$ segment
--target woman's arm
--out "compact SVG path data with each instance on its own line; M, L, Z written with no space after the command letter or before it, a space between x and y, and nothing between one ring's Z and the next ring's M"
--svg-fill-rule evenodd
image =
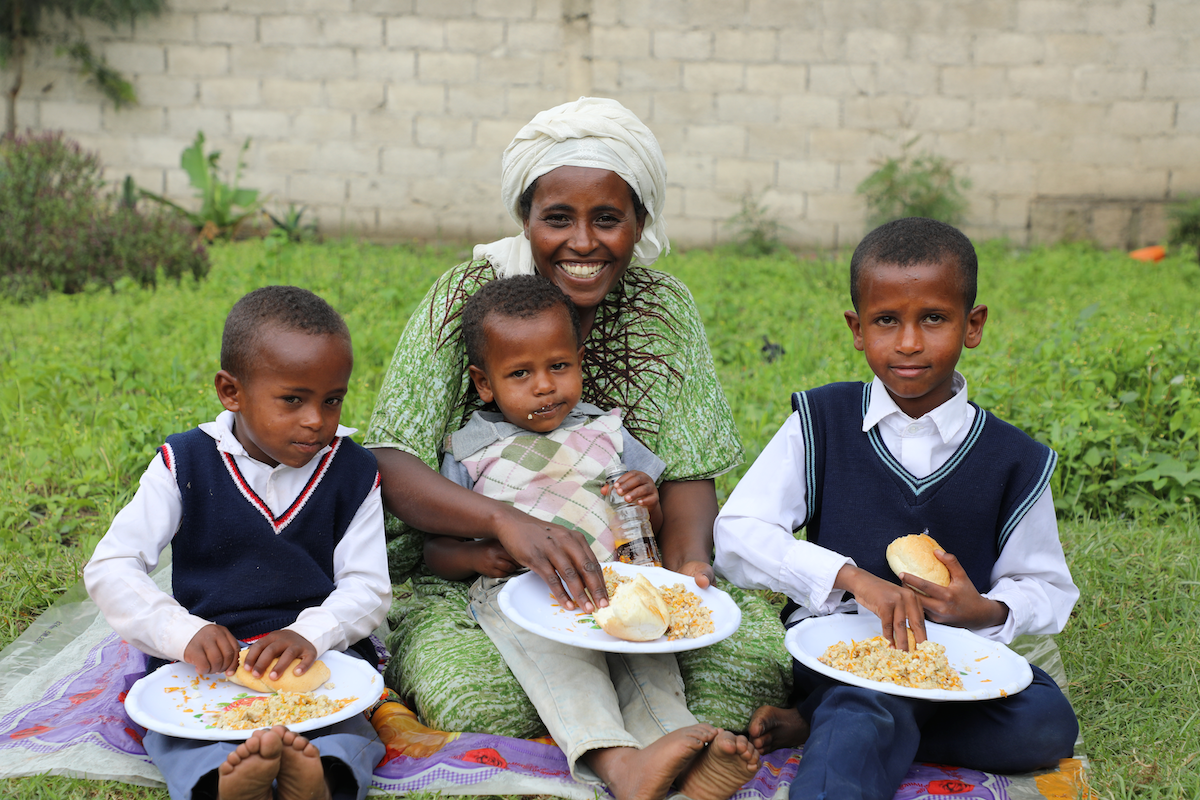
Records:
M711 566L713 525L718 511L714 480L665 481L658 489L664 522L658 537L665 568L694 577L702 589L712 584L715 574Z
M604 606L608 604L601 568L583 534L555 524L538 520L505 504L459 486L435 472L416 456L393 448L373 448L381 475L384 504L389 511L409 525L425 532L467 538L497 538L512 558L540 575L564 608L573 609L572 596L581 597L585 589ZM584 600L585 611L592 611L591 603Z

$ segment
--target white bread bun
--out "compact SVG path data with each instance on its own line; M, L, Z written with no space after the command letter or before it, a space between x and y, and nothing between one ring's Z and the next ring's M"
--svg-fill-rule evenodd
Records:
M943 549L933 538L923 533L899 537L889 544L886 551L886 559L891 569L898 575L905 573L916 576L946 588L950 583L950 575L948 569L934 554L934 549Z
M261 678L257 678L243 666L249 648L243 648L239 654L239 665L234 675L228 679L232 682L258 692L270 693L278 691L305 693L313 691L329 680L331 674L329 669L322 660L316 660L302 676L295 676L294 671L300 660L294 660L288 668L281 670L279 678L273 681L269 676L278 663L278 659L274 660Z
M620 584L609 601L609 605L594 612L594 619L605 632L617 638L630 641L651 641L659 638L665 633L670 622L670 611L660 591L642 575L638 575L633 581Z

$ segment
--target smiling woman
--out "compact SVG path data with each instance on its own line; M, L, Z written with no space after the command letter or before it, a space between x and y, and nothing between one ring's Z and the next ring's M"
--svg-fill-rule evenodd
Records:
M413 576L414 602L395 616L389 682L414 701L424 720L445 730L472 730L526 737L542 733L542 723L492 644L467 613L467 585L432 578L420 562L422 531L460 537L498 539L512 558L540 574L566 607L587 588L595 599L605 597L601 572L581 532L541 521L453 484L436 473L447 435L459 429L483 403L469 380L460 322L463 302L481 286L498 277L537 273L557 284L574 304L580 317L584 350L582 400L605 409L621 408L626 429L667 464L659 491L665 522L659 537L665 567L711 582L711 530L717 507L712 479L739 463L742 448L714 370L703 327L687 287L668 274L648 267L669 250L664 218L666 164L654 135L629 111L613 100L583 98L538 114L510 143L503 160L502 197L523 233L475 248L474 259L451 270L435 283L401 335L365 439L379 459L386 505L403 523L393 527L390 555L394 582ZM759 609L744 609L744 620L761 620L717 651L707 650L680 661L691 707L700 719L739 730L765 696L785 697L790 671L776 621L764 603Z

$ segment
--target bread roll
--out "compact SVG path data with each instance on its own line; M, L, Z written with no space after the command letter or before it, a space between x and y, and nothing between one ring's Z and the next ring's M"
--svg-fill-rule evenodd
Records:
M598 609L594 614L594 619L606 633L618 638L630 641L653 641L665 633L670 622L670 611L660 591L642 575L638 575L632 582L622 583L610 598L608 606Z
M948 569L934 554L934 549L943 549L934 539L925 533L903 536L896 539L887 547L886 558L890 567L898 576L902 573L916 576L944 587L950 584L950 575Z
M249 648L243 648L239 654L239 665L234 675L228 679L232 682L258 692L270 693L278 691L305 693L315 690L327 681L332 673L322 660L316 660L302 676L295 676L294 671L300 660L296 659L286 669L280 670L279 679L272 681L269 676L278 663L278 659L274 660L261 678L256 678L251 672L244 668L244 662Z

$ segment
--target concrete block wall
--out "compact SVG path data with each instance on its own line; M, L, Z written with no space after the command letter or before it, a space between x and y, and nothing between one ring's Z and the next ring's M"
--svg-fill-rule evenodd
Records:
M854 244L864 231L864 205L854 189L883 158L899 154L904 141L951 160L971 182L968 233L1027 242L1055 237L1054 217L1073 230L1086 218L1102 242L1146 237L1162 226L1128 223L1145 206L1200 191L1200 3L1190 0L407 0L175 0L166 14L114 32L100 25L86 30L105 57L134 81L141 104L117 112L48 49L31 53L17 110L20 127L58 128L100 153L114 182L130 173L142 186L184 200L191 195L178 155L201 129L230 166L244 138L252 138L242 183L270 193L273 204L307 204L327 232L398 238L486 241L516 229L499 203L499 157L512 135L538 110L586 94L616 97L640 115L658 135L669 162L669 233L678 245L709 245L733 235L723 222L739 210L742 196L755 196L785 225L792 245L830 247ZM1080 210L1033 220L1035 212L1068 207Z

